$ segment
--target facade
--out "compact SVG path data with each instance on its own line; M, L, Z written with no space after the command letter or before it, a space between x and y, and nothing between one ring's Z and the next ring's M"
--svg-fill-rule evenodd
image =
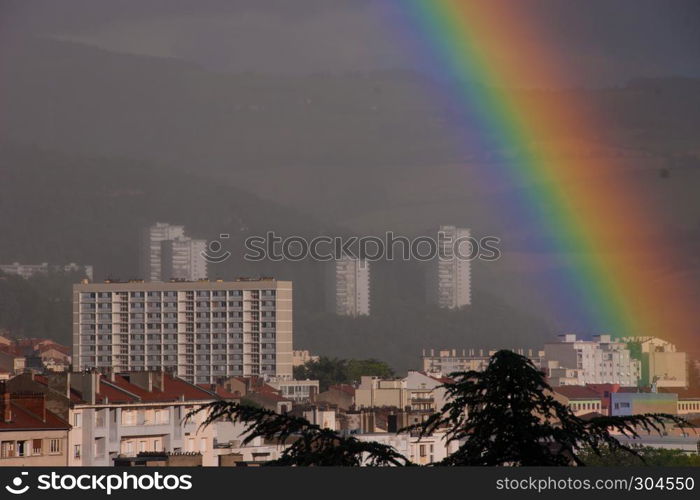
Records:
M428 350L424 349L421 356L422 368L424 372L448 375L455 372L472 370L477 371L483 371L488 365L491 356L497 351L492 349L488 351L471 349L467 350L448 349L440 350L430 349ZM537 367L541 367L544 356L544 351L538 351L519 349L513 351L530 358Z
M621 340L627 344L634 358L641 362L641 373L640 384L644 386L654 385L660 387L684 388L688 386L687 363L687 355L683 352L678 352L674 344L656 337L626 337Z
M659 392L675 394L677 395L677 414L686 416L691 415L694 417L700 416L700 391L698 388L690 389L660 388Z
M40 393L22 392L10 392L3 381L0 396L0 466L65 466L69 464L67 459L69 424L47 409L46 401L44 395Z
M333 294L335 297L334 312L339 315L356 317L361 316L366 316L370 314L370 263L365 260L346 257L334 262Z
M165 281L173 279L177 279L194 281L207 278L207 262L203 254L207 248L206 240L197 240L186 236L184 226L158 222L145 230L142 243L142 272L148 281Z
M603 400L600 394L594 390L585 386L562 386L554 388L554 398L563 404L567 405L577 417L578 416L594 413L604 415Z
M625 416L649 413L662 413L675 415L678 411L678 395L674 393L641 392L621 391L610 394L611 400L610 415L615 416Z
M165 280L175 279L179 280L194 281L207 278L207 262L204 257L207 248L207 244L205 240L198 240L185 237L177 237L173 239L161 242L161 278Z
M460 443L456 441L450 443L446 443L444 432L437 432L430 435L421 437L406 433L397 435L393 433L369 433L359 434L356 436L359 440L376 442L391 446L398 452L407 458L413 463L419 465L426 465L442 461L448 456L459 449Z
M203 465L216 465L215 446L215 430L214 426L199 428L205 414L200 414L189 420L185 419L187 412L220 398L209 391L162 372L128 372L104 376L96 372L83 372L42 375L23 374L9 381L9 385L18 389L28 389L43 393L49 409L66 416L70 426L66 445L68 466L112 466L117 458L132 458L144 453L201 454Z
M270 386L279 391L281 397L290 400L295 403L309 402L315 398L319 393L319 380L293 380L272 378L267 382Z
M164 278L162 274L163 269L162 262L163 262L162 255L163 242L170 241L176 238L185 238L184 226L158 222L145 230L142 240L142 274L148 281L163 281Z
M471 262L467 258L470 254L470 230L453 226L439 226L438 251L439 258L435 259L431 267L427 282L428 289L427 293L428 301L442 308L454 309L471 305Z
M561 342L545 344L545 368L549 367L561 369L576 370L566 374L567 381L574 382L569 375L577 376L576 385L597 384L618 384L622 386L638 386L641 374L641 363L632 357L626 343L612 340L610 335L603 335L595 336L592 341L577 340L576 335L567 334L560 336Z
M424 411L435 412L445 404L445 390L441 386L447 379L436 378L421 372L409 371L407 377L403 379L394 379L388 380L370 376L362 376L360 384L355 391L355 405L357 409L369 408L393 407L401 410L408 409L412 411Z
M73 286L73 362L76 370L95 369L102 372L164 370L191 383L214 383L217 379L232 376L254 376L292 378L292 283L268 278L257 280L152 283L136 282L90 284L86 283Z
M320 358L319 356L311 355L308 350L293 350L293 367L302 366L307 363L312 362L318 362Z

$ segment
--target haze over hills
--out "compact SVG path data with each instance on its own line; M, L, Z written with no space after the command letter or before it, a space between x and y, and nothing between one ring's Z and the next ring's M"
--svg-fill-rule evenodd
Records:
M332 354L372 347L401 367L423 347L487 347L503 331L518 330L523 334L513 346L531 347L560 329L578 327L550 311L529 284L557 271L561 263L515 222L493 211L517 193L540 188L532 184L516 185L486 181L483 169L497 169L518 151L486 150L454 107L440 97L450 86L416 72L404 71L291 76L217 73L180 60L115 53L76 43L28 37L10 49L0 47L0 55L14 70L1 74L0 162L0 261L73 261L94 264L100 277L132 278L137 274L138 229L159 220L185 224L192 235L214 240L222 231L237 235L226 246L239 252L243 236L273 229L283 234L376 234L389 230L409 235L432 234L441 223L471 227L475 234L503 237L504 259L474 268L476 302L471 313L453 313L425 309L422 270L378 265L375 277L376 318L352 324L317 312L322 302L322 269L310 263L252 265L234 257L215 271L225 278L248 274L272 275L294 280L299 345ZM602 114L605 123L595 144L581 144L570 130L535 146L556 148L562 157L582 155L615 160L618 170L605 173L607 181L635 187L658 210L659 220L672 229L674 242L658 242L653 228L639 238L639 245L674 244L700 256L700 212L695 195L700 181L700 115L700 81L694 79L633 80L625 87L595 90L515 90L543 103L580 102L584 113ZM659 280L669 273L698 273L699 261L659 262ZM328 342L327 331L336 331L335 342ZM584 174L578 182L592 181Z

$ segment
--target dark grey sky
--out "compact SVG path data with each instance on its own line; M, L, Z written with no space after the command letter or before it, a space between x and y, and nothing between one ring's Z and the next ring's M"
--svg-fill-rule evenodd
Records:
M182 58L218 70L235 72L302 73L358 71L389 68L414 68L416 63L393 28L389 4L400 5L400 0L1 0L0 5L0 42L12 45L28 34L70 39L121 52ZM700 0L516 0L540 19L547 32L543 38L569 54L577 71L572 77L572 84L591 85L617 84L638 76L700 76ZM542 82L513 82L518 85L538 85Z

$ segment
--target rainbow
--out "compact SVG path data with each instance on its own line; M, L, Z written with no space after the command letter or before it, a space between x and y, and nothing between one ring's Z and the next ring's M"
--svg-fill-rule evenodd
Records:
M489 147L515 152L505 162L499 175L508 178L514 186L529 186L508 210L543 237L556 255L566 255L566 269L562 271L552 295L567 294L576 298L592 330L617 336L655 335L692 348L697 342L692 290L687 278L664 272L664 264L684 257L677 254L672 241L658 242L651 249L647 239L650 228L656 221L652 207L646 206L635 189L613 181L610 175L618 166L613 159L570 154L554 138L565 136L586 145L598 142L596 120L569 93L551 101L533 98L530 92L508 90L509 82L546 81L552 89L566 87L568 54L561 54L540 39L543 32L521 2L496 0L399 0L393 7L404 20L401 24L411 43L411 50L427 59L432 69L451 81L453 90L448 97L453 107L461 109L465 120L476 125L470 131L489 141ZM663 228L653 227L655 235L662 234ZM515 52L518 57L502 57Z

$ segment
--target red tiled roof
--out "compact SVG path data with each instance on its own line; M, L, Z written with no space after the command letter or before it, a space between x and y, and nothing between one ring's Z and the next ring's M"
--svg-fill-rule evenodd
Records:
M123 389L122 387L107 380L101 379L98 393L96 395L96 402L101 403L135 403L139 402L139 397L132 392ZM75 391L71 390L71 394Z
M110 383L123 390L136 395L142 402L167 402L179 400L184 397L185 401L191 400L196 401L214 399L217 397L209 391L195 385L191 384L167 374L163 374L163 386L162 390L154 389L150 392L134 384L127 380L128 374L117 374Z
M353 396L355 395L355 389L353 386L346 384L340 384L336 385L332 385L328 388L331 389L346 393L347 394Z
M55 350L67 356L71 356L71 350L67 347L59 344L53 343L49 343L47 344L42 344L37 346L37 350L41 353L51 350Z
M693 388L689 389L679 388L659 388L658 391L664 393L677 394L679 400L691 400L700 399L700 388Z
M216 384L196 384L200 387L210 392L214 392L216 394L220 397L227 399L237 399L241 398L241 394L237 391L235 393L229 391L224 387L220 385Z
M625 393L649 393L651 392L651 388L647 387L620 387L618 391L616 392Z
M584 386L563 385L565 386L557 386L553 388L553 391L571 400L576 399L600 399L600 394L592 389Z
M70 429L70 425L66 422L48 410L46 412L46 421L42 420L39 416L33 414L20 405L12 401L11 404L12 418L12 422L5 422L4 419L0 419L0 431L39 429Z

